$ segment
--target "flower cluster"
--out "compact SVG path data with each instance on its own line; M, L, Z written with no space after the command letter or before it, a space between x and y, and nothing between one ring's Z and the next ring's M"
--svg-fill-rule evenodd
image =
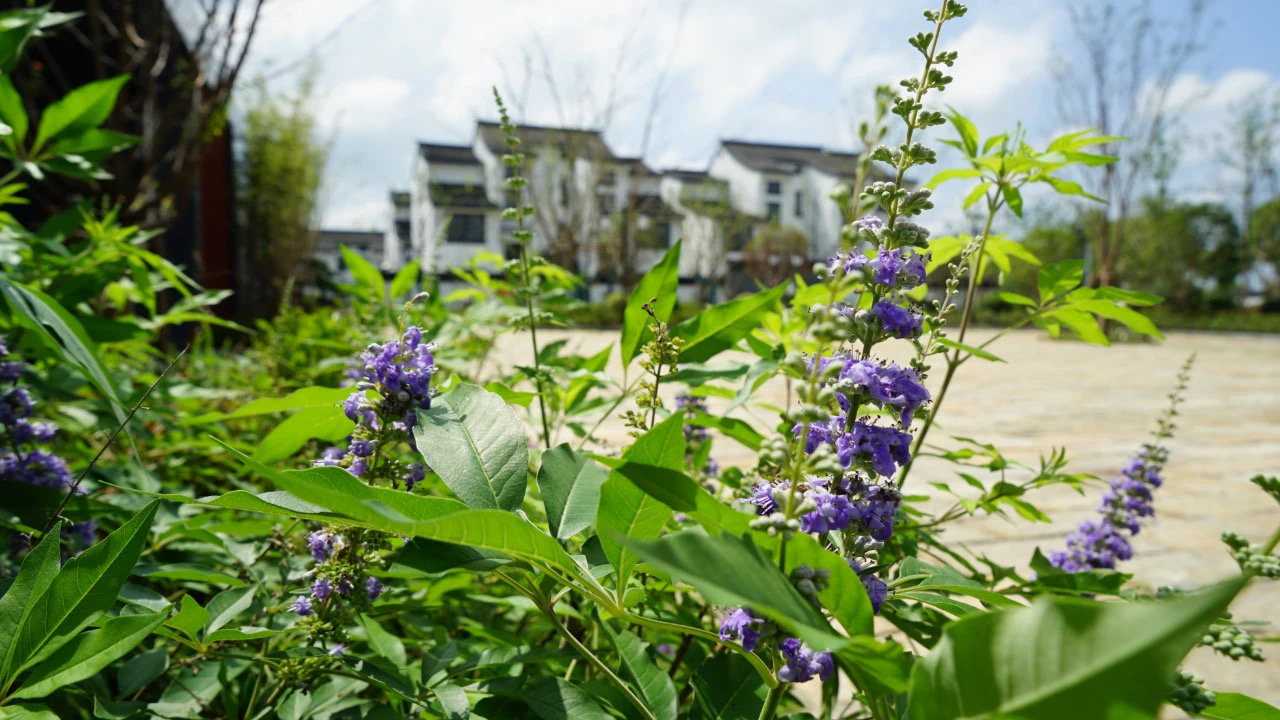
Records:
M757 617L747 608L739 608L731 611L722 621L719 634L720 640L725 643L737 640L747 652L754 651L758 642L767 630L771 629L771 624L763 618Z
M431 343L423 342L421 330L415 326L407 329L400 339L381 344L371 344L360 357L354 390L343 403L343 411L356 425L345 450L335 447L326 449L315 465L346 467L352 474L372 482L385 478L395 487L402 481L409 490L427 474L421 463L403 464L381 455L380 448L403 438L413 445L412 429L417 423L417 411L430 408L431 401L431 378L435 370ZM375 397L370 400L370 390Z
M308 593L296 597L289 609L301 617L310 617L316 614L318 607L337 607L342 600L353 609L364 609L383 592L383 584L369 572L371 567L379 567L384 564L379 551L388 546L384 534L356 529L350 538L335 529L325 528L308 533L306 537L307 549L315 565L308 575L312 580Z
M785 663L777 672L778 679L783 682L801 683L806 682L816 676L824 682L834 673L834 665L829 651L814 652L795 638L787 638L779 647Z
M1167 451L1155 445L1146 445L1125 467L1120 476L1112 479L1097 509L1100 517L1083 521L1076 530L1066 537L1066 550L1051 552L1049 559L1053 566L1072 573L1095 569L1114 569L1118 562L1130 559L1133 553L1130 537L1138 534L1141 527L1140 520L1154 515L1152 503L1153 491L1162 484L1160 472L1167 457Z
M6 343L0 339L0 480L42 486L65 491L73 486L74 480L66 461L55 453L39 446L51 444L58 428L54 423L35 420L36 402L29 391L18 384L25 368L21 360L11 357ZM65 532L85 546L93 544L97 525L94 519L71 525Z
M879 218L868 214L853 223L858 237L881 243L871 255L856 249L838 253L828 259L829 271L834 276L860 274L874 284L898 290L910 290L924 283L926 276L926 267L930 257L906 248L890 248L882 244L886 224Z

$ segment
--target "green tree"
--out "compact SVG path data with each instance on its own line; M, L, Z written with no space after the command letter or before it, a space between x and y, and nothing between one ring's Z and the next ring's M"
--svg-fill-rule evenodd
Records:
M288 287L299 287L311 278L319 190L328 152L328 144L320 140L311 106L315 72L308 72L300 82L296 93L289 96L270 95L262 78L255 82L244 119L243 155L240 167L239 187L242 221L238 271L237 308L243 318L273 315Z
M1118 265L1131 288L1150 292L1164 297L1171 306L1186 310L1203 309L1208 304L1231 304L1238 274L1244 269L1244 245L1242 236L1231 210L1220 204L1181 204L1163 208L1151 202L1145 213L1125 219L1125 231L1134 240L1127 245Z

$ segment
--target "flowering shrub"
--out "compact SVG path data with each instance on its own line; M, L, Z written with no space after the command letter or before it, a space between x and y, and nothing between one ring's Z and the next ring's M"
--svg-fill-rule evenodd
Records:
M518 257L502 262L502 279L470 267L463 311L418 290L416 265L390 280L351 253L353 309L312 313L290 308L237 358L199 347L175 378L124 361L147 353L123 341L92 343L80 320L90 302L60 302L60 274L44 276L31 261L47 241L28 233L18 271L0 270L6 314L0 317L0 485L25 501L0 519L15 540L12 579L0 599L0 717L547 718L1045 718L1154 717L1163 703L1216 717L1266 717L1276 709L1178 668L1196 644L1237 662L1264 660L1259 641L1226 610L1244 585L1280 575L1277 540L1223 535L1240 576L1201 590L1131 588L1118 563L1143 550L1131 540L1154 514L1186 368L1155 436L1101 493L1098 514L1025 568L1002 566L946 538L947 525L965 516L1050 521L1031 499L1046 486L1086 489L1091 477L1069 472L1064 450L1025 466L974 437L925 443L965 362L993 362L1001 330L979 345L965 344L976 291L989 267L1040 261L993 230L1005 211L1022 214L1021 187L1034 181L1071 196L1080 188L1055 173L1113 161L1085 150L1107 139L1087 131L1065 135L1038 152L1018 132L983 139L969 119L929 109L958 57L939 40L967 8L950 0L924 16L930 27L909 40L924 62L898 98L882 92L883 115L901 122L902 143L868 149L857 185L834 193L846 215L842 249L803 279L731 300L673 324L680 244L670 249L629 295L617 348L622 378L606 373L614 347L584 358L536 333L561 319L574 278L536 255L519 134L500 103ZM996 291L1024 314L1016 323L1105 345L1104 319L1157 338L1160 333L1136 310L1159 299L1114 287L1082 287L1083 264L1070 261L1040 268L1037 298ZM985 207L981 236L935 237L923 224L938 183L975 180L968 202ZM952 465L968 489L930 485L956 502L939 513L908 482L921 460ZM966 167L945 169L921 187L911 178L939 158L923 142L926 131L950 122ZM711 456L731 440L756 453L747 467L721 467ZM532 365L492 361L527 330ZM79 442L43 423L55 408L95 443ZM608 446L599 428L616 417L632 432L625 447ZM773 408L754 395L769 380L787 388L785 406ZM17 135L7 152L64 169ZM142 285L107 272L104 297ZM100 532L64 541L64 528L100 521ZM34 32L41 15L0 27L0 32ZM1258 488L1280 503L1280 480L1256 477ZM159 319L120 315L119 324L154 328ZM746 348L752 363L725 361L721 353ZM868 183L870 162L887 164L885 179ZM0 75L0 120L13 120ZM942 277L939 297L928 297L928 276ZM152 389L171 410L149 408ZM753 423L730 413L747 406Z

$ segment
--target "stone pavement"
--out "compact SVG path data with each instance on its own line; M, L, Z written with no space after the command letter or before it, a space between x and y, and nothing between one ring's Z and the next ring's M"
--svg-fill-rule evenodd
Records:
M1238 570L1218 538L1223 529L1233 529L1261 543L1280 522L1280 507L1247 481L1254 473L1280 474L1280 336L1174 332L1164 341L1100 347L1072 341L1054 341L1038 330L1014 331L990 348L1008 364L971 360L958 371L929 442L952 445L951 436L966 436L996 445L1007 457L1031 466L1056 446L1065 447L1071 462L1067 470L1111 478L1148 437L1173 388L1179 366L1192 351L1197 358L1164 475L1167 482L1155 493L1156 518L1134 539L1135 557L1121 569L1134 574L1134 586L1197 586L1230 576ZM983 516L958 520L950 525L946 537L1000 563L1025 568L1036 545L1046 552L1061 545L1063 536L1092 511L1104 489L1100 483L1091 485L1083 497L1066 487L1037 491L1027 497L1054 519L1051 525ZM1280 644L1264 644L1267 663L1229 662L1204 649L1194 652L1186 666L1204 677L1211 690L1245 692L1280 706ZM1251 633L1280 638L1280 584L1256 582L1231 607L1236 619L1270 622ZM935 496L929 507L940 510L952 504L928 482L947 482L955 489L963 485L947 462L925 457L913 471L906 490ZM569 347L587 355L618 339L615 331L552 331L544 342L569 337ZM719 439L713 455L722 466L753 464L754 454L731 440ZM783 382L775 379L757 392L757 400L782 406L788 399ZM775 424L777 415L749 407L733 413L761 428ZM628 440L624 426L611 417L597 435L619 446ZM511 359L521 362L529 357L528 347L509 337ZM977 329L966 338L976 345L990 336L991 330ZM746 354L731 354L714 360L752 362ZM616 352L609 372L620 378ZM674 407L673 392L662 392L668 406ZM712 398L712 412L729 404Z

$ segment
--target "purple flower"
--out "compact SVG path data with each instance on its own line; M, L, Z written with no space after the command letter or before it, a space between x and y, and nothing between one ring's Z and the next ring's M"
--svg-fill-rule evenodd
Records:
M879 614L888 593L887 583L872 573L862 574L862 566L858 561L852 558L847 558L847 563L854 572L860 574L860 580L871 602L874 614Z
M866 214L854 222L861 229L871 232L882 230L886 227L884 220L872 214Z
M376 441L366 440L353 440L349 446L350 453L358 458L366 458L371 456L374 452L376 448Z
M922 331L923 317L921 313L914 312L887 301L879 301L872 307L870 314L880 319L883 331L897 338L903 339L916 337L920 335Z
M0 394L0 425L12 427L21 419L29 417L34 409L34 402L26 388L12 387Z
M321 577L314 581L311 590L314 597L322 602L327 600L333 592L334 588L332 584L327 578Z
M784 667L780 668L777 674L779 681L791 683L804 683L816 676L825 681L834 673L834 664L828 651L816 653L795 638L788 638L779 647L785 661Z
M704 398L683 393L676 396L676 410L690 410L689 415L707 414L708 410ZM694 443L699 443L708 439L709 435L705 427L686 424L682 427L687 441Z
M292 611L298 615L304 617L313 615L312 602L310 598L306 596L298 596L291 607Z
M776 485L763 481L753 487L753 495L746 501L758 506L757 514L763 516L779 511L773 497L773 489L790 489L790 481L783 481Z
M847 496L827 493L815 493L810 496L818 506L815 510L801 517L801 528L804 533L823 533L843 530L848 527L855 516L856 510Z
M910 453L911 435L895 428L875 426L856 420L851 431L840 435L835 442L837 458L843 467L849 468L860 459L878 474L887 477L892 476L898 468L910 462L911 458ZM845 424L842 416L839 420L840 425Z
M346 597L353 588L353 586L349 578L344 575L337 584L336 589L341 597Z
M334 549L334 539L332 534L324 531L314 531L308 534L307 539L308 547L313 558L318 564L326 561Z
M757 642L761 635L760 631L751 626L758 624L763 624L763 619L754 617L746 608L740 608L733 611L723 620L720 628L719 637L722 643L728 643L735 639L739 640L743 648L749 652L754 651Z
M315 466L337 466L344 457L346 453L342 448L335 446L330 446L323 451L320 459L317 459L314 463Z
M425 468L423 464L415 461L408 466L407 473L404 479L406 485L406 489L412 490L414 486L425 478L426 474Z
M371 576L367 579L366 586L365 585L368 598L371 601L376 599L383 591L383 584L376 578Z
M330 656L339 657L345 654L346 648L344 643L338 642L326 653Z

